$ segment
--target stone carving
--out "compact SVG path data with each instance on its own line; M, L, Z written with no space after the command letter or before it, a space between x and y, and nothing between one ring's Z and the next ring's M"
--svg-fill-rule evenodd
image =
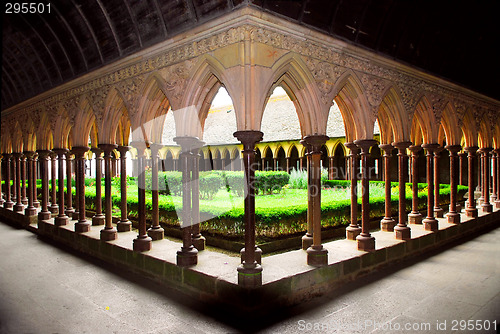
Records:
M332 93L335 83L342 74L343 70L340 66L336 66L332 64L326 62L322 62L315 59L308 57L310 58L306 58L306 63L312 74L314 78L321 93L321 99L323 104L328 105L332 103L333 99Z
M391 84L391 82L372 75L369 75L365 73L358 73L358 77L360 77L361 82L365 89L365 93L368 101L371 106L375 108L375 113L382 102L385 95Z
M184 63L172 66L167 69L165 73L166 84L166 88L169 93L168 97L170 104L176 107L180 107L182 102L182 98L185 93L186 85L188 80L189 73L193 65L194 60L188 60L184 62Z

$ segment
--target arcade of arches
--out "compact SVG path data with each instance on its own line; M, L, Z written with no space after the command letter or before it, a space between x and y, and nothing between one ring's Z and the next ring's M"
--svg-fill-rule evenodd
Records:
M328 253L322 245L320 230L320 192L312 191L319 188L321 166L330 168L330 178L350 178L353 184L360 179L362 190L361 222L353 218L345 236L353 241L352 247L367 251L374 251L376 241L369 231L369 200L368 183L370 178L399 180L399 200L398 217L391 217L390 206L381 222L381 229L404 241L412 237L410 223L423 224L428 231L438 230L437 217L445 215L450 223L459 224L461 217L456 197L458 183L481 189L481 199L470 196L464 211L467 216L476 217L479 210L490 213L494 205L500 208L500 162L500 121L498 117L500 102L365 50L250 8L245 8L205 24L199 29L140 52L133 57L125 58L2 111L1 133L2 177L7 184L13 179L15 187L4 186L1 202L4 208L26 215L38 215L39 221L53 219L56 226L65 225L73 218L76 233L88 232L92 224L102 224L101 240L108 241L120 238L120 233L132 229L127 214L126 189L127 159L132 158L139 177L139 232L131 247L138 253L154 249L154 240L163 239L163 232L158 223L158 194L153 192L153 224L146 228L145 211L144 168L150 163L153 173L153 183L158 170L181 169L183 177L182 247L177 251L177 266L195 266L204 243L197 224L193 224L198 209L196 180L198 171L208 169L244 170L246 177L245 216L245 251L237 271L239 285L256 286L262 283L262 269L255 243L255 199L253 185L255 169L302 168L309 172L309 194L308 230L303 239L303 248L307 250L307 264L321 266L327 263ZM270 95L277 86L282 86L294 104L300 127L301 141L263 142L263 112ZM239 144L204 146L205 123L212 100L221 86L225 87L232 98L237 131L233 133ZM105 178L105 198L103 207L92 221L85 216L85 160L93 156L97 158L98 176L102 167ZM408 216L405 211L405 182L428 182L427 214L422 216L416 209L418 196L414 196L413 210ZM114 172L122 176L121 220L114 225L111 214L111 177ZM332 101L338 105L345 129L345 138L328 138L326 130ZM451 183L450 205L447 213L434 202L440 181ZM76 180L76 197L66 196L63 189L49 194L49 179L71 186L72 171ZM162 128L175 126L175 147L162 145ZM42 183L41 204L37 202L36 190L32 185L38 169ZM332 174L335 166L349 168L351 172L341 176ZM369 164L377 165L376 173L369 173ZM377 122L381 134L374 137L374 127ZM166 122L168 112L172 114L173 125ZM101 196L99 180L96 185L97 196ZM357 194L352 192L352 201L357 204ZM353 217L357 217L356 206L352 206ZM360 166L361 173L351 173Z

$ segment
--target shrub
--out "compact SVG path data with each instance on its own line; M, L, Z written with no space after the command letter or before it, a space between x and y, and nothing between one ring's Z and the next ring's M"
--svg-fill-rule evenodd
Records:
M221 176L215 173L205 174L207 175L200 176L199 181L199 189L201 198L206 199L213 199L214 195L219 191L223 184L223 180Z
M290 176L287 172L281 171L265 171L267 172L260 171L255 172L255 181L254 185L257 193L264 194L272 194L274 191L281 192L282 187L288 184Z
M227 191L232 193L237 196L240 197L244 195L245 187L245 181L244 172L242 171L226 171L221 174L226 187Z
M291 189L307 189L307 171L305 170L297 170L293 168L290 173L289 181L289 185Z

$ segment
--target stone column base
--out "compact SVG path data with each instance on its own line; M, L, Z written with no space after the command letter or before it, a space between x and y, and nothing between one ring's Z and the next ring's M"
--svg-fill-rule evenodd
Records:
M346 239L349 240L356 240L356 237L360 234L362 229L359 226L357 227L348 226L346 229Z
M434 218L425 218L423 221L424 229L427 231L437 231L438 229L438 221Z
M258 247L256 245L255 250L255 260L257 264L261 265L262 254L262 250ZM241 263L243 264L245 256L245 248L242 248L240 252Z
M394 219L390 217L385 217L381 220L380 224L381 230L385 232L393 232L396 225L396 223Z
M411 224L422 224L422 220L423 220L422 214L418 213L419 212L415 213L411 212L413 213L408 214L408 222Z
M457 212L450 212L446 214L447 220L448 223L457 224L459 224L461 220L461 217L459 213Z
M319 267L322 266L326 266L328 263L328 251L324 248L321 246L315 248L315 246L311 246L311 247L307 249L307 264L311 266Z
M80 233L89 232L91 227L91 225L89 222L85 221L77 221L79 222L75 223L75 232Z
M35 200L33 204L35 208L40 208L40 202L36 201Z
M25 210L25 215L29 216L33 216L36 215L37 211L38 210L34 207L27 207Z
M434 211L434 213L436 218L443 218L444 216L444 210L441 208L436 208L435 206Z
M137 238L133 240L133 251L140 252L148 251L151 250L152 246L152 239L149 237L143 237L141 238L137 237Z
M117 238L117 230L113 227L114 228L106 229L106 228L101 230L100 233L100 240L105 241L109 241L116 240Z
M151 237L151 238L153 241L160 240L164 239L164 229L160 227L156 227L158 228L149 228L147 231L148 236Z
M194 248L188 249L182 249L179 251L177 251L177 265L183 267L193 266L197 264L198 262L198 250L193 247Z
M457 203L456 206L456 212L459 213L462 211L462 205L459 203Z
M411 231L410 227L406 226L395 226L394 228L395 236L397 240L407 240L411 239Z
M57 226L63 226L68 224L69 218L70 217L64 216L61 217L57 216L54 220L54 224Z
M237 267L238 275L238 285L247 288L253 288L262 286L262 268L259 264L255 264L254 267L248 268L243 264Z
M38 220L47 220L51 218L51 213L48 211L43 211L38 213Z
M105 216L102 214L98 214L100 215L94 215L92 218L92 226L97 226L106 224L105 223Z
M489 213L493 211L493 207L492 204L488 203L490 204L484 204L484 202L481 206L483 212Z
M124 221L119 221L117 224L117 231L120 232L128 232L132 230L132 223L128 220Z
M202 236L198 236L200 237L193 237L192 242L194 247L199 251L201 251L205 249L206 242L206 238Z
M72 207L71 209L67 209L66 208L65 213L68 217L72 218L72 216L75 211Z
M13 208L14 204L15 203L11 201L8 201L4 202L4 208L9 209Z
M54 205L49 206L48 210L52 213L54 214L58 214L59 212L59 208L57 204L52 204Z
M16 212L20 212L24 210L24 205L20 204L15 204L13 207L13 211Z
M477 218L478 216L478 212L477 208L467 208L465 209L466 215L466 217L473 218Z
M307 250L308 248L312 246L313 242L313 238L311 234L306 233L302 238L302 248L303 250Z
M371 236L364 236L360 234L356 237L358 250L365 251L374 251L375 249L375 238Z
M78 211L74 211L72 214L72 220L78 220L79 218L79 213Z

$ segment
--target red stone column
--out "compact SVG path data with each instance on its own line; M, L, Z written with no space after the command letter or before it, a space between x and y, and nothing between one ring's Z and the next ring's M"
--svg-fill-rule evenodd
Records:
M3 159L5 167L5 183L4 187L5 191L5 202L3 203L4 207L8 209L13 208L14 204L11 197L11 189L10 184L11 180L10 165L11 154L3 154Z
M41 212L38 213L38 220L46 220L51 218L51 213L48 209L49 185L48 166L48 162L50 158L49 156L52 151L44 150L39 150L38 152L40 164L42 183L42 195Z
M495 202L495 208L500 208L500 148L498 148L494 150L494 151L496 155L496 159L497 159L495 175L496 181L496 194L497 194Z
M356 237L358 250L369 251L375 251L375 238L370 235L370 218L369 213L370 209L369 198L369 173L368 162L370 153L369 152L371 147L377 144L376 140L370 139L355 140L354 143L361 149L362 169L362 183L361 181L362 189L362 233Z
M16 168L16 160L17 160L15 156L16 153L12 153L11 155L9 168L11 169L12 185L10 186L11 188L11 198L13 202L17 202L17 188L16 183L18 182ZM13 209L15 212L15 206L14 204Z
M334 178L334 156L329 156L329 163L328 174L328 178L329 180L333 180Z
M412 166L411 170L412 176L411 175L412 183L412 210L410 214L408 214L408 219L409 223L416 224L422 224L422 214L418 210L418 153L421 149L421 145L413 145L408 148L412 153L411 156Z
M353 142L349 142L343 145L351 151L349 156L350 160L350 170L349 174L351 182L351 204L350 221L350 225L346 229L346 239L351 240L356 240L356 238L361 232L361 228L358 223L358 195L357 190L358 186L357 173L359 164L358 163L358 159L359 149Z
M411 142L399 142L391 144L398 149L398 180L399 186L398 215L398 224L394 228L396 239L401 240L406 240L411 239L411 230L409 226L407 226L406 201L406 177L408 169L406 149L411 146Z
M131 223L128 219L127 210L127 182L126 159L126 155L127 151L129 151L131 147L127 146L118 146L118 150L120 153L120 181L121 203L120 209L121 211L121 216L120 220L117 224L117 232L124 232L131 231Z
M479 148L477 151L478 160L477 165L478 163L478 171L477 175L478 179L477 190L478 191L480 192L480 196L477 200L477 205L479 206L483 203L484 199L483 194L484 194L483 189L484 189L483 184L484 177L483 172L484 168L483 149L484 148Z
M133 250L139 252L147 251L151 250L152 246L152 240L147 234L146 226L146 222L145 187L145 158L144 154L147 147L145 142L135 142L131 145L136 148L137 152L137 162L138 198L139 202L138 209L138 217L139 215L138 229L139 231L137 237L133 241Z
M38 176L37 167L39 163L38 158L38 153L34 151L33 162L32 160L33 180L33 185L34 183L33 192L33 204L35 208L39 208L41 206L39 200L38 202L38 198L37 191L38 193L37 186L37 182Z
M466 183L465 179L466 175L464 176L465 173L463 172L464 168L465 160L467 156L467 153L463 152L459 152L461 153L458 153L459 161L459 184L462 185L466 185Z
M102 212L102 165L103 159L101 155L103 151L100 147L98 148L92 148L91 150L95 156L95 162L96 170L95 185L96 195L94 204L95 206L95 213L92 219L92 225L94 226L105 225L105 217Z
M286 169L287 173L290 173L291 170L290 161L291 158L290 157L286 157Z
M192 237L192 229L191 210L192 206L191 193L191 168L190 164L192 161L191 154L191 150L198 139L194 137L184 137L175 137L174 141L181 146L180 158L181 160L183 195L183 204L181 228L183 244L180 251L177 252L177 265L185 267L196 265L198 261L198 250L193 246Z
M72 217L75 210L72 206L72 172L72 166L73 156L72 152L68 150L66 153L66 207L65 214L71 219L76 219Z
M75 156L75 161L76 165L75 172L76 176L77 192L76 196L77 200L78 212L78 220L75 224L75 232L79 233L86 232L90 231L90 223L86 220L85 197L85 153L90 149L87 147L73 147L72 150Z
M21 198L21 202L23 205L27 205L28 201L26 189L26 157L24 153L23 151L23 153L20 157L21 173L21 192L22 196Z
M307 229L306 233L302 238L302 249L307 250L313 243L313 221L311 217L312 207L312 202L309 197L309 191L308 194L308 198L307 221ZM311 168L311 160L310 153L311 147L303 140L299 141L306 149L305 157L307 165L307 172L308 180L307 178L308 189L311 182L311 173L309 172Z
M191 180L192 192L192 209L191 213L192 227L192 239L193 245L199 252L205 249L206 238L202 236L200 230L200 225L199 196L199 160L200 156L199 152L200 148L204 145L204 142L198 140L193 146L191 153L192 161L191 166L192 182ZM236 156L235 160L240 158Z
M163 146L159 144L150 144L151 154L151 159L152 187L152 223L151 227L147 231L148 236L152 238L153 241L158 240L162 240L164 237L164 230L159 224L159 197L158 164L158 152Z
M492 196L491 194L490 200L492 204L496 201L497 197L497 172L496 174L497 169L497 165L498 161L497 160L497 156L495 151L494 149L491 153L492 165Z
M257 263L255 251L256 246L255 239L255 190L254 186L255 178L255 144L263 139L263 132L249 130L247 131L238 131L233 134L243 145L244 172L246 181L245 188L244 212L245 232L245 250L243 262L238 268L238 285L246 287L256 287L262 285L262 267Z
M3 183L1 183L3 175L3 171L2 168L4 164L2 164L4 155L0 153L0 205L4 206L3 205L5 201L3 197L4 195L3 191L3 187L1 185Z
M59 210L59 207L57 203L57 194L56 189L57 187L56 182L57 178L56 171L56 161L57 155L53 151L50 155L51 171L51 185L52 183L51 192L51 204L49 210L52 213L57 214Z
M322 246L321 239L321 152L322 145L330 138L328 136L322 135L312 135L304 137L306 144L311 148L310 153L311 161L309 173L310 175L310 182L308 185L308 198L311 203L312 211L310 217L312 221L313 231L313 243L307 250L307 264L313 266L323 266L328 264L328 251Z
M476 201L474 197L475 184L474 183L474 168L476 165L474 158L479 147L474 146L472 147L465 147L464 149L468 154L468 204L466 210L466 216L472 218L478 217L478 211L476 207Z
M56 148L52 151L57 154L58 160L58 205L59 209L58 211L58 215L55 219L54 222L56 226L62 226L67 224L70 218L65 214L64 205L64 172L65 156L68 150L63 148L59 149Z
M434 153L434 193L435 191L434 198L434 213L437 219L438 218L443 218L444 216L444 210L440 207L439 203L440 183L439 170L440 172L439 162L440 154L444 149L443 147L439 147Z
M27 189L28 195L28 205L26 209L25 210L25 215L30 216L31 216L35 215L37 211L35 207L34 206L34 189L32 188L36 187L36 183L34 183L34 178L33 161L35 153L30 151L25 151L24 154L26 156L27 160L27 165L28 191Z
M490 166L489 155L493 148L482 148L483 162L483 173L482 171L483 177L483 196L484 200L481 206L483 212L492 212L493 207L490 202L490 183L489 179L490 173Z
M16 174L14 186L15 186L17 196L16 197L16 203L13 208L15 212L19 212L24 210L24 205L22 204L21 183L21 165L20 161L22 154L23 153L14 153L13 156L14 156L15 164L15 172Z
M439 144L425 144L421 146L428 151L426 155L427 159L427 178L428 190L427 213L427 217L423 221L424 229L428 231L438 231L438 222L434 215L434 207L433 209L434 201L434 170L433 165L434 157L434 151L439 148Z
M461 150L461 145L449 145L445 147L450 153L450 200L449 211L446 215L448 223L459 224L460 222L460 215L457 211L457 177L458 157L457 153Z
M378 147L384 151L383 157L384 159L384 172L385 194L385 217L381 221L380 225L382 231L393 232L396 224L395 220L392 218L391 197L390 167L390 161L391 153L394 147L390 144L383 144Z
M117 145L113 144L99 144L98 146L100 150L104 153L105 177L105 226L100 232L100 239L103 241L109 241L117 239L117 232L116 228L112 225L112 195L111 191L112 185L112 162L112 156L113 150L117 148ZM99 174L95 173L100 177L100 172Z

